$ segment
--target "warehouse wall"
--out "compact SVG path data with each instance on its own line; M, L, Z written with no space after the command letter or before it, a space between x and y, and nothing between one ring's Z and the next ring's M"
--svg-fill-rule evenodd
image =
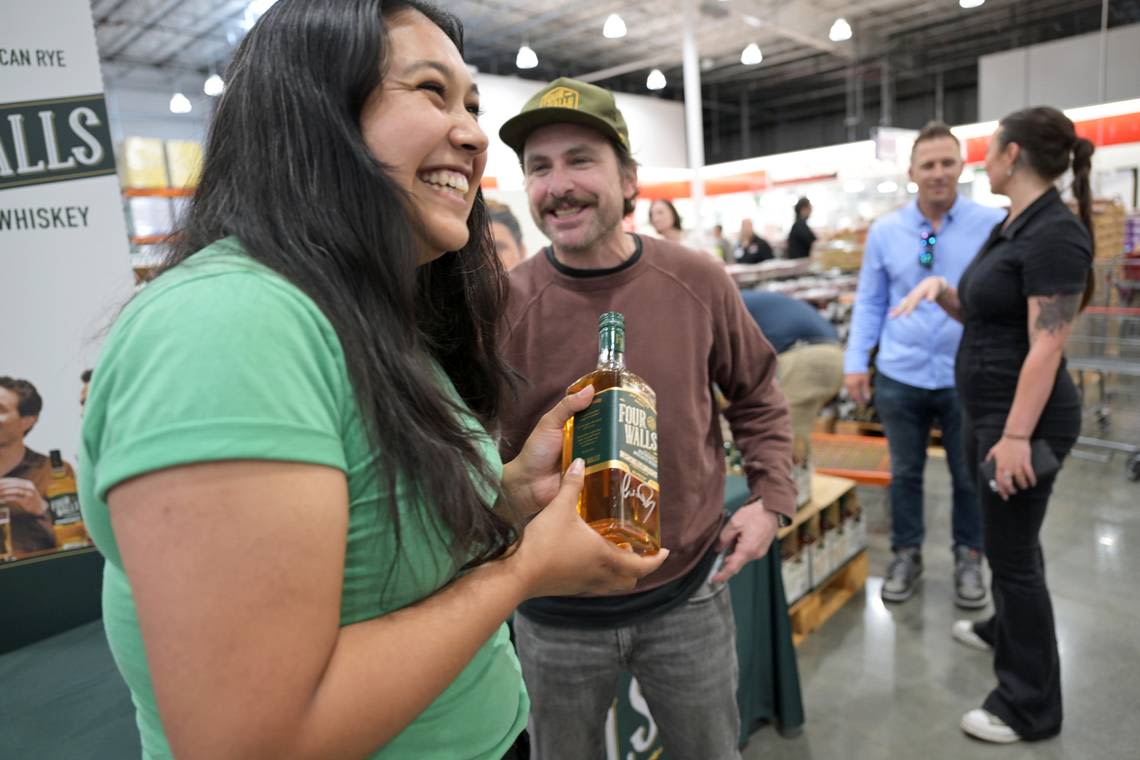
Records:
M1100 33L1093 33L981 57L978 64L979 78L979 121L997 120L1009 112L1032 105L1046 104L1061 108L1068 108L1140 97L1140 23L1111 29L1107 33L1107 89L1103 100L1098 91L1100 56Z

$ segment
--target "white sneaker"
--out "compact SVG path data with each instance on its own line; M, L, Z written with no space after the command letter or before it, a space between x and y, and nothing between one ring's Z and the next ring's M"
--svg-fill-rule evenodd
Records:
M955 640L964 645L987 653L992 651L992 647L974 632L973 621L969 620L957 620L952 627L952 636Z
M1001 720L985 710L980 708L971 710L963 715L960 724L961 729L968 735L987 742L1002 744L1014 743L1020 741L1018 734Z

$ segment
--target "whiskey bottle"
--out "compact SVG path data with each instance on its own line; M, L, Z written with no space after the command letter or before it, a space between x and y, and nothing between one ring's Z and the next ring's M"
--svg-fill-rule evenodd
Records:
M62 550L90 545L80 510L75 478L64 464L59 450L50 450L51 472L45 495L53 523L57 547Z
M658 440L655 392L645 381L624 367L625 335L623 314L608 311L599 317L599 356L597 368L569 386L567 393L572 394L592 384L596 392L590 406L575 415L563 427L563 472L576 457L585 461L585 482L577 504L579 514L591 527L612 543L644 555L656 554L660 548L660 487L658 479Z

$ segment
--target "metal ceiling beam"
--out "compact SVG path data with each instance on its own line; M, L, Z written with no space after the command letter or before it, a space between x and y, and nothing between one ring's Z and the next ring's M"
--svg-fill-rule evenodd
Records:
M744 15L754 16L762 22L763 28L797 43L842 58L851 59L854 55L850 45L839 45L819 35L820 19L827 16L812 0L794 0L781 4L773 15L770 10L770 6L764 6L754 0L748 0L734 5L739 6L742 23Z
M95 25L97 28L105 23L130 0L118 0L108 11L104 12L95 19Z
M532 17L526 22L516 25L501 25L491 33L469 41L468 47L474 52L485 50L499 50L502 40L510 40L506 47L512 46L516 41L521 42L525 39L531 40L533 48L537 43L545 46L581 32L589 28L598 26L600 17L603 21L607 13L627 7L627 2L610 2L601 9L593 8L590 12L591 20L578 23L564 29L558 34L547 37L541 37L532 34L533 30L551 25L555 21L576 10L571 4L558 2L551 9ZM596 14L598 18L592 18Z
M201 21L220 12L222 17L211 25L190 36L184 44L176 48L157 62L157 66L164 66L202 39L210 36L219 29L223 29L237 18L242 15L248 4L245 0L241 0L236 3L232 0L222 0L203 16ZM237 7L237 10L221 11L226 7Z
M132 29L126 32L117 39L108 43L101 56L104 59L112 59L152 29L160 20L175 9L184 0L169 0L157 11L153 11L146 16L145 20L141 21Z

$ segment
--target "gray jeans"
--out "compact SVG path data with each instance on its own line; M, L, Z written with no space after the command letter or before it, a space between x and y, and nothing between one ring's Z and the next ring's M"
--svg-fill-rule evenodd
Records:
M518 653L532 705L529 727L534 760L600 760L605 757L604 722L617 690L619 673L625 669L637 679L671 760L739 760L740 721L736 695L739 677L735 641L735 624L727 584L705 583L684 603L660 617L617 629L585 630L546 626L516 615L514 626Z

